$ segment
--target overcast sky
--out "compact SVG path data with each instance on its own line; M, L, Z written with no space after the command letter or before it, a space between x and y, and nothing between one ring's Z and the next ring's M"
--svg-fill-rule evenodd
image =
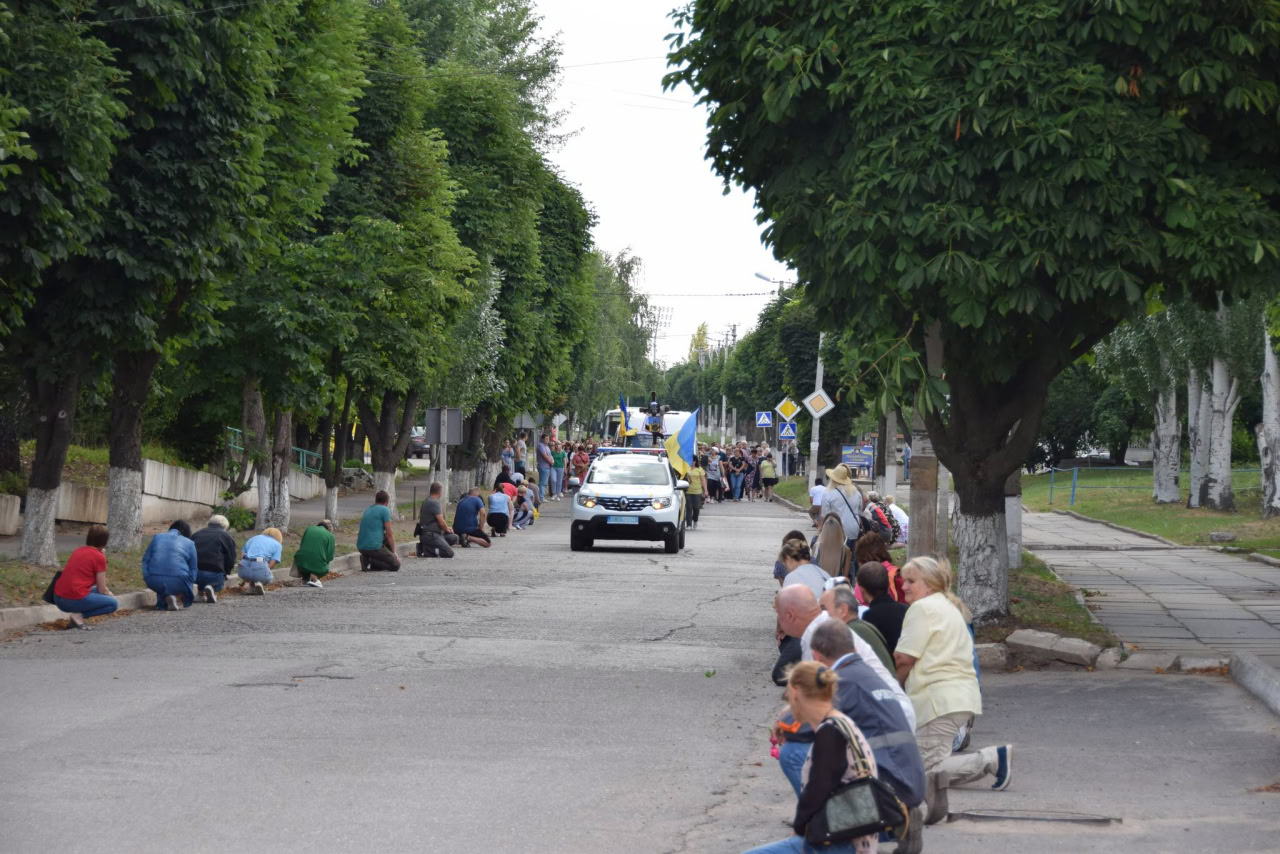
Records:
M567 180L579 187L600 218L594 235L599 248L614 254L627 248L644 261L641 290L654 295L650 303L671 308L671 322L658 341L658 359L670 364L684 359L697 324L707 321L714 342L736 323L738 338L751 328L769 296L731 296L727 294L760 294L776 287L753 276L757 271L777 280L794 278L761 242L752 198L736 189L727 196L705 157L706 111L696 106L688 88L663 93L661 79L667 70L665 37L672 29L668 14L678 0L612 0L539 0L545 33L561 32L564 70L558 105L568 111L565 128L579 133L551 157Z

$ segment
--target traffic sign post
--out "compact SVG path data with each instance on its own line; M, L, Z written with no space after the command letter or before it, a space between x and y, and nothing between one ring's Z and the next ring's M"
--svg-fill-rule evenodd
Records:
M755 423L757 428L769 428L773 426L772 417L772 413L768 411L756 411L756 421Z
M796 424L792 421L786 421L779 425L778 440L790 439L795 440L797 436Z

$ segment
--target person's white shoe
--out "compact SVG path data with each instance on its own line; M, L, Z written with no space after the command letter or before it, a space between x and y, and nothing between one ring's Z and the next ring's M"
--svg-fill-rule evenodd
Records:
M306 582L306 586L317 588L322 588L322 583L317 579L312 578Z
M167 609L175 611L180 609L176 595L168 595L166 598Z
M265 588L262 582L254 582L252 586L252 590L254 591L254 595L263 596L265 595Z
M211 604L215 604L217 600L215 592L211 585L205 585L202 590L202 594L205 602Z

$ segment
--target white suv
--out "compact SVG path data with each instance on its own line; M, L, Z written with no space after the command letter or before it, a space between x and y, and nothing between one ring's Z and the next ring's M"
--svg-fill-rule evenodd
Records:
M684 547L684 493L689 483L676 479L666 458L650 453L615 453L599 457L592 463L574 499L570 538L571 549L577 552L591 547L596 539L663 541L666 553L675 553Z

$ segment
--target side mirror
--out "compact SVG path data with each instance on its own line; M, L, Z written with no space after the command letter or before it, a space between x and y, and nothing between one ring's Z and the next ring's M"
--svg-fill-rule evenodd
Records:
M579 478L575 476L569 478L568 484L570 488L577 488L581 486L581 482Z
M690 485L688 481L681 479L676 482L675 488L678 490L687 490Z

